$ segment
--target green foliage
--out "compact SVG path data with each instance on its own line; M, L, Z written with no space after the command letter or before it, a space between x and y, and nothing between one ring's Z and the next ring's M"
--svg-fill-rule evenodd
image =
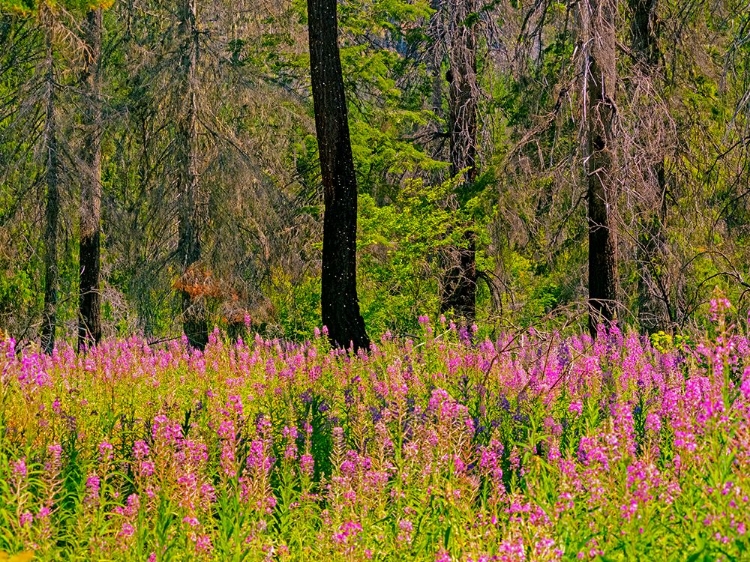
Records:
M437 315L439 310L438 285L442 272L440 260L441 249L466 245L464 233L468 230L479 232L479 248L487 243L481 215L477 212L484 192L480 190L464 194L467 200L458 211L447 206L459 180L451 180L431 187L418 180L407 184L390 205L378 206L373 198L362 194L359 200L359 267L360 303L366 323L375 334L388 330L400 334L417 331L417 319L422 313ZM480 250L477 257L478 269L492 269L491 260Z
M321 326L320 313L321 290L319 280L315 275L305 275L302 279L293 280L281 270L274 272L271 285L264 291L274 308L271 315L265 318L256 319L256 327L261 333L289 338L296 341L302 341L310 337L314 329Z
M107 9L111 7L115 0L99 0L95 1L91 0L0 0L0 13L7 13L26 16L30 15L39 10L42 6L47 7L52 10L62 9L76 11L80 13L84 13L91 10L100 8Z
M397 204L377 208L373 199L366 195L360 195L359 273L360 305L366 324L373 333L381 333L390 330L401 334L415 331L417 317L423 313L437 310L436 249L435 242L445 235L445 226L442 221L446 217L432 216L437 207L405 208Z
M427 108L430 92L430 78L424 64L410 57L408 52L419 48L425 41L423 26L431 10L426 0L411 2L400 0L358 0L340 5L339 22L342 38L341 57L349 106L351 139L360 190L373 195L379 202L395 198L405 179L444 169L444 165L432 157L427 151L409 138L434 119L434 115Z
M2 0L0 3L0 13L4 12L12 14L27 14L34 8L35 4L33 0Z

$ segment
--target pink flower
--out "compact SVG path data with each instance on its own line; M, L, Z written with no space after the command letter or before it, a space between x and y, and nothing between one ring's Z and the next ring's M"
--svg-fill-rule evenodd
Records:
M234 424L232 420L223 420L221 423L217 432L218 436L223 439L234 439L236 432Z
M19 459L12 463L12 473L20 479L26 478L28 471L25 461L25 457Z
M250 450L246 462L247 468L265 472L269 471L273 463L271 457L266 454L265 445L262 440L253 440L250 445Z
M568 411L577 415L581 415L581 414L583 410L583 406L582 402L578 401L572 401L569 406Z
M155 466L153 462L144 460L140 464L140 474L146 477L149 477L153 475L155 471Z
M142 440L136 440L133 446L133 455L137 460L141 460L148 456L150 452L149 448L146 442Z
M346 521L339 528L339 532L333 534L333 541L340 544L351 542L349 539L355 540L362 531L362 527L361 524L355 521Z
M108 441L103 441L99 446L99 450L100 462L108 461L113 458L113 447Z
M441 549L437 554L435 560L435 562L452 562L452 559L450 555L447 550Z
M554 539L550 538L542 538L536 542L535 546L535 550L537 555L541 556L544 552L552 548L555 543Z
M311 476L313 473L314 465L314 461L313 457L309 454L305 454L300 457L299 461L301 473Z
M31 512L30 511L26 511L21 514L21 515L19 519L19 523L21 527L24 527L31 524L33 520L33 516Z
M128 497L126 502L127 506L125 510L125 514L131 517L137 514L140 507L140 500L138 494L130 494Z
M638 507L638 502L635 500L633 500L629 503L621 506L621 515L624 520L630 521L637 511Z
M743 380L740 389L745 400L750 401L750 366L744 369L743 376Z
M200 552L210 553L212 550L212 543L210 537L207 535L199 535L195 541L195 546L197 551Z
M229 477L236 475L237 470L235 466L236 459L233 445L229 443L225 443L222 447L222 450L220 458L220 463L223 473Z
M216 499L216 493L214 487L208 483L204 483L201 487L200 491L202 499L209 504L214 502Z
M397 542L403 542L410 543L412 539L413 528L413 524L410 520L406 519L401 519L398 524L400 532L397 538Z
M715 323L718 319L719 314L720 314L731 309L731 302L726 298L715 298L710 300L710 310L713 322L714 321Z
M518 541L503 541L499 546L498 553L501 555L499 560L511 562L518 562L526 560L525 550L523 540L519 539Z
M59 443L55 443L48 446L47 450L50 455L55 466L59 466L61 458L62 452L62 447Z
M237 395L229 395L228 398L228 406L232 408L237 415L242 416L244 408L243 407L243 402L241 396Z
M99 494L100 490L100 479L97 474L93 473L88 476L86 481L86 485L87 493L85 501L90 504L95 503L98 501Z
M132 524L126 522L122 524L121 529L118 535L119 536L124 538L128 538L133 536L135 532L135 529Z
M647 415L645 425L646 429L650 430L656 433L660 432L661 426L661 420L658 414L651 413Z
M174 422L164 415L158 415L153 419L152 428L152 436L155 441L161 440L171 444L174 444L182 439L182 427L178 422Z

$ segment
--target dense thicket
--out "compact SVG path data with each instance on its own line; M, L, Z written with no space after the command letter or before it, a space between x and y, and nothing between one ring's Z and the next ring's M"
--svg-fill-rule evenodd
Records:
M590 304L597 320L613 318L647 331L679 329L701 320L713 287L718 285L744 310L750 271L750 6L746 0L589 0L569 1L344 0L338 2L340 52L359 202L357 283L362 316L370 332L412 333L420 314L455 314L492 329L512 325L585 323ZM323 194L311 87L305 2L268 0L117 0L113 2L0 0L0 326L24 342L39 341L49 349L58 337L90 343L103 336L141 332L153 340L185 334L199 347L214 324L240 335L247 324L268 335L303 337L320 324Z

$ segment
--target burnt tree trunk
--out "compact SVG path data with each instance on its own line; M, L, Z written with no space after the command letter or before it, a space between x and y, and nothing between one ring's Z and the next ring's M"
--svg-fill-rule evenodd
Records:
M448 7L451 21L447 46L449 67L446 78L449 84L449 147L452 178L462 174L462 184L459 188L458 199L462 200L460 191L471 186L477 179L477 109L479 96L476 61L477 41L474 25L471 21L477 9L475 0L451 0ZM476 315L476 233L468 229L464 234L464 244L458 247L450 247L446 252L447 270L442 281L440 309L441 313L451 310L467 324L472 323Z
M585 143L587 187L589 243L589 326L592 336L596 335L597 324L610 323L615 317L617 300L616 281L617 262L615 234L613 216L616 194L614 171L614 139L616 70L615 19L617 11L617 0L587 0L580 5L585 50L586 122L586 139Z
M102 24L102 9L95 9L88 12L85 24L85 34L86 50L83 82L86 93L83 114L84 139L81 162L83 174L80 212L79 285L79 310L78 343L79 350L97 343L101 340L101 299L99 286L100 268L100 222L102 189L101 184L101 107L100 102L101 88L100 79Z
M348 117L338 43L337 0L308 0L309 42L311 61L311 77L316 127L324 192L324 206L322 273L322 322L327 327L329 338L334 345L344 347L352 345L356 349L369 347L369 341L359 307L356 278L357 187L349 132Z
M656 192L653 197L645 197L644 200L658 203L644 210L643 216L638 225L638 261L640 272L638 283L638 310L639 324L650 331L659 327L664 315L660 310L666 307L667 321L674 321L673 314L668 303L660 303L652 288L658 281L657 263L665 243L664 232L664 223L666 219L666 178L664 157L650 165L647 189L655 188ZM658 44L656 13L657 0L629 0L631 42L637 71L653 81L658 77L661 55Z
M181 286L181 294L184 332L191 346L203 350L208 341L208 332L205 308L202 294L189 290L193 266L201 259L200 226L198 203L200 183L198 168L198 129L197 68L199 53L199 35L196 26L197 13L196 8L196 0L182 0L180 8L180 35L183 41L181 62L183 74L184 94L179 127L179 154L180 158L179 189L179 229L178 254L183 273L183 282Z
M631 15L631 23L630 27L633 51L638 63L645 65L654 70L658 67L661 56L657 40L657 31L656 12L657 0L629 0Z
M56 319L59 276L57 254L57 235L59 219L59 172L58 143L55 116L55 84L52 22L46 22L46 117L44 133L44 143L46 151L46 187L47 191L44 239L45 252L44 259L44 297L43 320L41 328L41 347L46 354L52 354L55 344Z

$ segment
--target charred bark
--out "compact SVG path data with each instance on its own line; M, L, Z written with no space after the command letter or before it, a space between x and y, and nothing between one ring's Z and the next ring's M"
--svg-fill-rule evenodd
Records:
M450 49L449 59L450 65L446 78L449 84L449 103L450 151L451 175L455 177L463 173L466 184L472 184L477 178L476 158L477 150L477 118L478 96L476 57L476 35L473 25L461 21Z
M84 140L81 159L83 176L82 181L80 227L79 272L79 310L78 343L79 350L98 343L102 335L101 314L101 299L99 283L100 271L100 224L102 188L101 183L101 83L100 79L102 24L102 9L88 11L85 26L86 55L83 82L87 95L83 114Z
M322 278L322 320L328 331L328 337L334 345L342 347L367 348L369 343L357 296L356 275L357 187L349 132L348 117L338 43L337 0L308 0L309 42L311 61L311 78L325 207L323 233Z
M645 197L645 201L655 201L659 204L643 210L643 217L638 224L638 238L637 261L640 269L638 283L638 317L640 326L650 331L658 328L663 321L674 321L673 315L668 303L663 302L653 291L653 287L658 281L659 274L656 267L665 245L664 228L667 208L666 201L666 177L664 157L650 166L645 189L655 189L656 193L651 197ZM655 80L659 73L661 54L658 43L656 12L657 0L629 0L629 5L631 17L630 28L632 47L636 65L636 70L651 80ZM662 309L666 308L666 318Z
M446 252L446 264L448 268L442 281L440 309L441 313L453 310L454 314L464 322L468 324L472 323L476 316L476 284L477 280L476 259L476 233L468 229L464 234L465 246L449 248Z
M657 29L656 12L657 0L629 0L631 15L631 23L630 27L633 53L639 63L654 69L658 66L661 55L657 40Z
M45 248L44 263L44 298L43 319L41 329L41 346L46 355L54 351L56 326L57 296L59 280L57 249L57 237L59 218L59 173L58 142L55 118L55 85L53 40L51 23L47 22L46 35L46 117L44 133L44 141L46 152L46 187L47 193L46 202L44 244Z
M200 181L198 169L198 122L197 69L199 53L199 35L196 26L197 13L195 0L182 0L180 8L180 34L183 39L182 58L181 62L184 82L183 114L179 126L179 147L180 155L179 226L178 255L182 267L184 279L188 280L193 267L201 258L200 227L200 218L198 208ZM183 320L183 330L191 346L203 350L208 342L208 331L205 308L202 294L189 290L189 283L181 283L181 293Z
M585 56L586 110L586 157L589 245L589 326L592 336L596 335L597 324L608 324L615 318L617 301L616 278L617 270L616 247L613 213L616 202L616 190L614 176L614 125L616 117L615 94L616 81L615 20L617 9L617 0L589 0L581 4L584 43L587 47Z
M465 190L477 180L477 115L479 92L477 80L477 40L474 24L470 21L475 15L477 8L474 1L454 0L449 7L451 11L450 17L455 19L450 27L453 34L449 39L448 52L449 68L446 78L449 84L449 147L452 178L463 174L460 190ZM476 318L476 233L468 229L464 234L464 245L449 248L445 255L447 267L441 285L440 312L444 313L451 310L468 325ZM460 191L457 199L462 199Z

